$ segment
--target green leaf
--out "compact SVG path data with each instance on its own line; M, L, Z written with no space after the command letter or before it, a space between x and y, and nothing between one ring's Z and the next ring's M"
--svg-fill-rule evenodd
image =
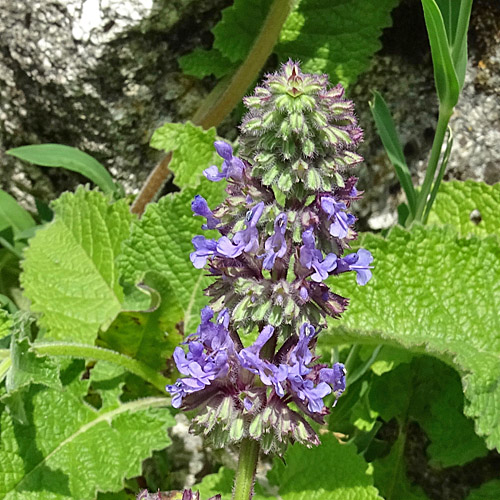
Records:
M416 203L416 195L411 176L396 129L393 119L385 101L379 93L374 91L374 98L370 105L371 111L376 124L377 130L390 160L394 167L401 185L405 192L412 215L415 215Z
M168 168L176 175L174 181L177 186L181 187L196 187L204 169L215 163L220 164L220 159L217 159L213 143L216 138L216 131L213 127L208 130L204 130L200 127L196 126L189 122L184 124L176 123L167 123L155 131L150 142L151 147L168 152L173 150L173 156Z
M194 250L191 241L194 236L201 233L202 220L198 217L193 217L190 206L195 195L202 192L207 200L209 206L213 207L221 201L223 193L220 185L204 179L198 188L186 188L180 192L168 194L157 203L149 203L142 218L133 224L130 238L124 242L123 253L118 262L125 279L129 282L138 282L146 271L155 271L166 277L173 292L184 313L184 327L186 332L190 333L194 332L199 322L200 309L209 302L202 292L213 280L206 276L206 271L195 269L190 261L189 255ZM211 233L205 233L209 238Z
M165 398L148 398L121 404L117 401L116 374L111 379L105 380L105 369L98 372L88 380L81 380L81 364L70 364L64 375L65 386L63 391L32 385L27 396L27 413L29 425L24 426L14 421L8 413L3 411L0 416L0 422L2 430L0 452L0 496L6 500L94 500L98 491L116 492L123 488L123 478L141 475L141 462L155 450L163 448L171 443L165 430L175 422L169 411L163 407L169 401ZM98 410L83 401L90 383L98 384L101 396L111 393L103 397L103 406Z
M488 452L482 439L477 436L474 431L473 421L463 416L464 399L459 376L452 368L433 358L426 356L419 356L410 364L401 365L396 369L379 377L374 378L370 391L371 408L378 413L387 422L396 417L402 427L406 427L408 421L416 421L425 432L431 441L427 449L431 464L440 467L448 467L462 465L479 457L486 456ZM387 397L389 392L392 395L389 402Z
M452 58L446 30L442 15L438 6L435 0L422 0L425 20L429 38L434 69L434 73L436 88L441 105L448 109L453 109L457 102L460 91L460 87L456 72Z
M441 183L439 190L428 219L428 224L450 225L462 236L473 234L480 236L495 234L500 236L500 220L498 216L498 208L500 204L500 183L491 186L484 183L468 180L464 181L453 181Z
M378 459L373 462L375 483L385 500L429 500L426 494L418 487L411 484L406 474L406 468L404 458L405 434L401 433L396 441L392 445L390 453L382 459Z
M216 49L206 50L196 48L193 52L179 58L179 64L184 73L201 79L206 76L212 74L217 78L221 78L226 75L232 72L236 69L237 65L230 62L230 60L223 56L221 52Z
M343 275L334 280L335 292L351 298L349 307L342 321L332 324L331 332L338 342L385 343L404 346L416 352L427 352L456 367L461 376L467 402L464 414L475 419L475 431L485 437L488 447L500 447L500 423L498 416L500 409L500 341L498 335L500 328L500 246L496 237L481 239L475 237L461 238L451 229L415 226L411 232L395 227L387 239L367 234L362 244L374 254L374 277L366 287L355 286L353 276Z
M467 34L472 4L472 0L463 0L459 2L452 2L448 0L435 0L442 15L447 37L451 51L451 55L459 83L460 90L463 86L465 78L467 59Z
M4 230L5 228L12 227L15 233L19 233L35 226L36 224L29 212L20 206L14 198L4 191L0 189L0 231Z
M233 4L222 11L222 18L212 31L215 38L213 47L218 50L233 63L239 62L244 60L248 54L266 18L272 3L268 0L254 0L250 2L243 0L235 0Z
M115 193L116 187L111 176L102 164L89 155L75 148L58 144L43 144L41 145L32 145L24 146L8 150L7 154L11 155L34 164L47 167L61 167L81 174L93 182L105 193Z
M267 476L270 484L277 487L277 492L273 488L273 494L266 494L262 487L256 488L256 494L252 499L261 500L268 498L279 498L283 500L360 500L382 500L373 486L373 478L367 473L368 465L357 453L354 446L350 444L340 444L332 434L321 435L322 445L309 449L297 444L290 446L284 456L283 461L275 458L273 467ZM205 477L200 485L195 486L194 490L199 488L202 499L221 492L223 500L231 498L232 478L234 474L226 469L221 469L218 474Z
M55 219L35 235L25 253L21 280L26 296L32 301L31 310L43 314L39 323L48 329L46 338L57 339L69 339L84 343L93 344L99 327L110 323L122 308L123 292L118 280L115 258L120 251L121 243L129 234L129 228L132 216L124 199L111 205L107 196L95 191L88 191L81 187L74 193L65 193L53 204Z
M160 304L151 312L121 312L105 332L101 333L99 337L104 346L143 362L153 368L159 370L164 367L166 358L170 358L176 346L181 342L182 338L175 325L183 319L183 311L166 279L157 273L148 273L142 282L156 291L160 296Z
M289 58L302 61L301 68L304 72L328 73L332 82L340 82L347 86L355 82L358 76L367 69L373 54L381 48L379 38L383 29L391 24L390 11L398 4L400 0L381 0L377 2L369 2L365 0L353 0L349 1L337 0L326 2L322 0L301 0L285 23L280 35L280 40L275 50L283 62Z
M472 490L469 496L467 496L466 500L498 500L500 497L500 480L495 480L483 484L480 488Z
M45 356L39 356L30 350L29 334L30 330L30 326L33 321L26 313L17 315L14 320L11 330L12 334L10 350L11 366L6 378L6 388L9 393L31 384L34 383L45 385L53 388L61 388L59 377L59 366L51 359Z

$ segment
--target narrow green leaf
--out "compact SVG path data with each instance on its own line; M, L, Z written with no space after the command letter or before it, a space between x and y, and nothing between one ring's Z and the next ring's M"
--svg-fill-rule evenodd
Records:
M435 0L422 0L423 10L429 38L431 49L436 87L441 106L451 110L457 103L460 91L460 87L453 61L451 55L447 34L442 15Z
M394 167L401 185L405 192L410 210L411 214L414 215L416 207L416 195L411 176L396 129L394 122L389 109L386 103L380 94L376 91L373 91L374 99L370 103L370 108L376 124L377 130L390 160Z
M89 155L75 148L58 144L42 144L40 145L29 145L11 149L6 152L8 154L37 165L48 167L61 167L81 174L93 182L105 193L115 193L116 187L111 176L102 164Z
M42 314L40 324L48 329L46 339L64 339L93 344L99 328L113 320L121 309L124 295L119 282L115 259L120 251L122 241L128 237L132 216L124 199L110 205L108 197L96 191L88 191L81 187L74 193L65 193L53 204L55 219L38 232L25 252L21 282L27 296L31 301L31 309Z
M29 212L20 206L14 198L4 191L0 189L0 231L11 226L16 233L19 233L35 226L36 224Z
M467 60L467 34L472 4L472 0L451 1L449 0L435 0L438 6L442 15L451 52L452 59L458 80L460 89L463 87L465 76Z

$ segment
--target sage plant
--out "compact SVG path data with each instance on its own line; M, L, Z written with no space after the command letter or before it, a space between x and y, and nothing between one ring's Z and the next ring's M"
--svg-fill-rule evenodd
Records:
M344 390L346 373L341 362L330 366L319 362L314 352L317 337L327 325L327 317L338 318L348 305L348 299L335 293L333 276L354 270L358 284L363 285L370 279L372 256L365 248L349 252L350 244L357 236L353 226L357 218L349 212L350 205L362 195L356 188L357 177L349 175L349 169L363 161L356 149L363 136L353 111L353 103L345 98L342 85L330 86L326 76L302 73L297 63L290 61L277 73L268 75L252 95L243 99L248 111L242 122L237 157L230 145L222 141L215 142L216 151L223 159L222 169L212 166L203 172L210 181L227 180L227 199L211 211L202 195L192 201L193 214L205 218L203 229L219 231L218 240L195 235L191 260L195 268L204 268L215 279L205 292L212 300L201 312L201 325L174 353L175 364L183 377L167 387L174 407L198 411L192 422L192 430L210 438L216 447L240 444L240 456L234 491L235 500L248 500L252 495L254 475L259 452L283 454L289 442L299 442L307 446L318 445L320 441L309 420L322 423L330 410L323 401L326 396L333 393L335 403Z

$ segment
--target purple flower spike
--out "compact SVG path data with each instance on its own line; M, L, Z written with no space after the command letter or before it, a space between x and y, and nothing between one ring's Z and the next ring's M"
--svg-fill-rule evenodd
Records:
M217 250L217 241L205 238L204 236L198 235L193 238L192 242L196 250L190 254L190 259L193 264L195 268L199 269L203 268L206 264L207 258L215 254Z
M204 171L204 175L211 181L217 182L224 178L230 178L236 180L241 180L245 166L241 159L233 156L233 149L229 144L223 141L216 141L214 145L218 155L224 159L221 173L216 166L212 166Z
M337 256L332 253L328 254L323 260L321 250L316 249L314 240L313 229L311 228L303 232L302 236L304 244L300 250L300 261L303 266L308 269L314 268L315 272L311 276L312 281L321 282L328 278L328 273L334 270L337 265Z
M357 283L362 286L366 284L372 278L372 272L369 270L374 267L370 265L373 260L373 257L369 251L365 249L359 249L356 253L350 254L341 259L339 259L337 268L335 274L350 271L356 271L357 275Z
M216 218L215 218L206 201L201 195L196 195L191 205L192 210L194 213L194 215L198 215L207 218L207 224L203 224L201 229L214 229L218 225L220 221Z
M276 218L274 224L274 234L266 240L265 245L266 254L264 255L263 268L269 270L273 268L276 257L283 258L287 251L287 247L284 235L285 235L287 223L287 214L281 213Z
M321 207L324 212L328 214L328 219L333 220L329 230L332 236L340 238L345 238L348 234L350 224L351 225L355 222L355 218L352 214L348 214L344 212L347 209L345 203L339 202L338 204L333 197L327 196L321 199Z

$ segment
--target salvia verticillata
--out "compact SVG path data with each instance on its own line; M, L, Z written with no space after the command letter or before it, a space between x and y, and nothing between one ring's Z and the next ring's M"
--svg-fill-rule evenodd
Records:
M289 441L298 441L310 446L320 441L305 416L322 423L329 410L322 399L330 393L338 398L345 388L345 371L341 362L330 366L318 363L314 351L317 335L326 324L327 317L339 318L349 300L333 292L336 274L354 271L358 284L365 285L371 277L372 254L364 249L348 253L351 241L357 237L353 227L357 217L348 212L352 202L360 197L355 178L348 171L363 159L354 151L362 139L351 101L346 100L341 85L331 87L325 75L302 74L297 63L288 61L280 72L270 75L244 102L249 111L242 121L238 157L228 143L217 141L214 148L223 160L221 171L215 165L205 170L205 176L212 181L227 180L227 199L212 211L202 196L196 196L192 204L193 213L206 219L202 229L219 231L219 238L194 237L191 261L196 268L206 268L215 281L206 291L212 303L201 311L201 323L196 333L188 337L185 348L177 347L173 356L182 378L166 388L172 395L172 406L187 409L203 408L192 423L193 430L211 436L217 447L249 437L258 440L264 452L284 452ZM245 341L248 334L253 334L254 342Z

